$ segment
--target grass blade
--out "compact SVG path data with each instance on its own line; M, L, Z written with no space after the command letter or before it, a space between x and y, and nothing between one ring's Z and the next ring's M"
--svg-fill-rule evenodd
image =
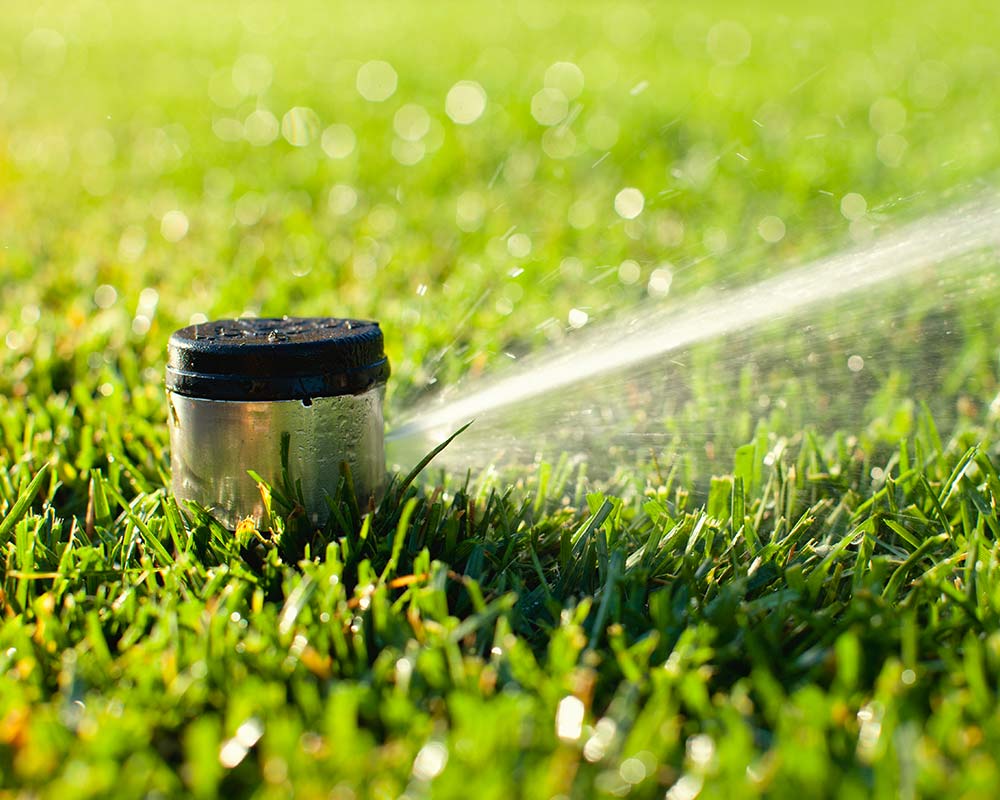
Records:
M26 514L39 491L49 469L49 464L45 463L39 470L20 494L8 513L0 524L0 543L5 542L13 529Z

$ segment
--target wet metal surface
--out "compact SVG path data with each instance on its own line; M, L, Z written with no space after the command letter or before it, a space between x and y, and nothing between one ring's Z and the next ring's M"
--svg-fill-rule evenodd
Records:
M206 400L168 392L173 492L179 501L194 500L213 512L224 525L233 530L242 518L251 517L260 525L264 510L259 490L246 470L254 470L273 486L281 486L281 443L283 434L289 434L289 470L292 483L300 481L307 512L313 524L322 525L329 515L325 495L335 496L341 476L342 461L350 465L359 503L364 509L373 495L378 500L385 482L382 405L385 385L380 384L361 394L316 398L311 401L290 400L258 402Z

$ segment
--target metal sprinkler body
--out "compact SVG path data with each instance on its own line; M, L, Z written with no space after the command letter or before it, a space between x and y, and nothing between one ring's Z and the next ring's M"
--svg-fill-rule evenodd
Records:
M260 490L247 471L252 469L273 486L282 486L285 465L290 486L300 485L306 513L313 524L322 525L330 515L326 499L336 494L345 463L349 467L359 505L365 508L373 497L377 502L385 485L383 398L390 369L383 348L383 335L377 322L327 318L283 318L217 320L178 329L169 339L166 378L169 417L173 492L178 501L197 501L232 530L247 516L260 526L266 512Z

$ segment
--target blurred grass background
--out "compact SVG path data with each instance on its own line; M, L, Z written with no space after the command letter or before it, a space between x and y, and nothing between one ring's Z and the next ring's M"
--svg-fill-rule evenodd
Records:
M247 314L349 314L382 320L396 374L394 408L435 379L446 382L565 334L573 307L592 321L645 299L654 270L669 269L673 298L709 284L747 282L799 258L843 246L858 237L881 220L939 207L998 166L997 99L990 80L1000 60L993 43L997 19L974 4L841 4L820 14L797 4L711 4L704 8L635 3L534 4L322 4L296 1L282 4L51 3L6 9L0 20L0 268L5 276L0 313L1 384L7 393L44 395L82 381L92 389L127 371L126 391L155 390L168 333L191 319ZM486 108L471 124L456 124L446 112L449 91L462 81L478 83ZM641 191L645 207L634 220L616 214L615 197L627 186Z

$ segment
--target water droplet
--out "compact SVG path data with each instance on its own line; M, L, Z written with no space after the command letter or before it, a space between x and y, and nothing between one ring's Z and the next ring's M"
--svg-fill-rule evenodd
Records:
M899 100L889 97L882 97L873 102L869 110L869 121L872 129L881 134L888 134L897 133L905 127L907 116L906 109Z
M235 218L241 225L249 227L258 223L264 215L266 208L266 198L262 195L256 192L248 192L240 197L235 206L234 213Z
M427 133L430 126L430 116L423 106L413 103L408 103L399 108L395 113L393 124L396 134L402 139L409 142L419 142Z
M132 322L131 328L134 334L138 336L144 336L149 332L151 325L151 321L147 316L140 314L135 317Z
M619 773L622 779L627 783L633 785L641 783L645 778L647 774L646 767L639 758L633 757L623 761L619 769Z
M864 216L867 211L867 203L864 197L860 194L852 192L844 195L840 204L840 210L843 216L849 220L855 220Z
M660 298L665 297L670 291L672 284L673 272L669 265L665 265L657 268L651 273L647 287L647 290L650 296Z
M875 227L873 223L865 217L861 217L852 221L849 226L849 232L852 239L858 243L864 243L869 242L873 239L875 231Z
M620 265L618 269L618 277L620 282L625 285L631 285L636 283L641 276L641 269L639 264L633 260L625 260Z
M407 141L399 139L394 139L392 145L392 152L393 156L397 162L405 166L411 166L417 164L424 158L426 150L422 142Z
M575 741L580 738L585 714L585 707L582 701L574 696L570 695L563 698L558 704L556 716L556 731L559 738L565 741Z
M529 236L523 233L515 233L508 238L507 243L507 248L510 255L516 258L524 258L531 254L532 246L532 242Z
M177 209L173 209L165 213L161 220L161 234L168 242L175 243L181 240L187 235L189 228L189 222L187 217L184 212Z
M614 200L614 207L617 214L625 219L634 219L642 213L645 201L642 193L639 189L632 187L627 187L618 192Z
M36 305L30 304L22 307L20 315L22 323L26 325L31 326L35 324L39 321L41 314L39 307Z
M786 231L784 222L777 216L770 215L763 218L759 223L757 229L758 233L763 240L769 243L775 243L780 241L784 238Z
M531 114L539 124L547 126L557 125L567 116L569 108L566 96L559 89L544 88L536 93L531 99Z
M665 800L694 800L699 794L703 786L704 780L700 775L685 773L670 788L666 793Z
M880 161L887 166L892 167L897 167L901 164L906 151L908 147L908 142L904 137L896 133L892 133L880 137L877 143L876 152Z
M688 152L678 168L671 174L689 183L693 188L704 190L709 186L715 174L719 158L717 153L707 144L696 144Z
M320 120L315 111L307 107L298 106L292 108L283 116L281 124L281 133L288 143L297 147L305 147L319 136Z
M375 236L383 236L389 234L395 227L398 221L398 214L394 208L385 204L379 204L374 207L369 214L367 220L372 232Z
M341 159L348 157L354 150L356 146L356 135L350 126L342 123L338 123L330 126L323 132L321 140L321 147L330 158Z
M687 756L695 766L702 768L706 767L711 762L715 755L715 743L711 736L704 734L698 734L687 739L686 748Z
M531 150L516 150L506 159L503 172L505 180L513 186L525 186L533 180L538 162L538 156Z
M114 305L117 300L118 294L115 288L108 284L104 284L96 288L94 295L94 302L99 308L106 309Z
M462 231L471 232L478 230L482 224L485 213L485 205L482 197L477 191L466 191L459 196L456 203L456 224Z
M583 230L593 225L596 220L597 215L597 211L593 203L589 199L582 198L573 203L569 208L567 218L571 227L578 230Z
M383 102L389 98L395 93L398 83L398 76L391 64L385 61L376 60L367 62L359 68L356 79L356 87L360 95L365 99L371 102Z
M223 743L219 756L220 763L225 767L230 769L239 765L253 746L258 742L263 735L264 729L263 724L256 717L251 717L239 727L232 738Z
M596 724L594 733L584 745L583 752L584 757L592 763L603 759L609 747L617 734L617 724L608 717L603 717Z
M448 760L448 751L444 744L437 742L429 742L421 748L414 761L413 768L413 776L417 779L423 781L430 781L439 775L444 769Z
M487 99L486 92L480 84L472 81L458 81L449 91L446 97L445 110L448 117L457 124L466 125L471 124L480 118L486 109Z
M551 159L564 159L572 156L576 148L576 136L568 127L550 127L542 136L542 149Z
M503 292L507 299L516 305L524 295L524 287L517 283L509 283L503 288Z
M130 226L123 231L118 246L118 254L120 259L127 263L134 263L141 257L145 250L147 242L146 232L143 228L136 226Z
M545 71L544 84L546 88L555 89L561 92L567 100L571 100L580 95L584 87L585 81L583 72L574 62L556 62Z
M559 267L559 271L562 276L569 281L581 280L584 272L584 264L579 258L572 256L568 256L561 260Z
M703 243L707 250L714 255L718 255L724 253L728 247L728 235L723 229L715 227L708 227L703 236Z
M356 190L352 186L345 184L337 184L332 187L328 194L328 207L331 212L339 217L347 214L355 208L358 198Z
M249 114L244 123L244 136L249 143L255 146L266 146L273 142L279 134L280 126L276 117L269 111L265 109L257 109Z
M18 329L12 329L6 334L5 343L8 349L18 351L24 344L24 336Z

